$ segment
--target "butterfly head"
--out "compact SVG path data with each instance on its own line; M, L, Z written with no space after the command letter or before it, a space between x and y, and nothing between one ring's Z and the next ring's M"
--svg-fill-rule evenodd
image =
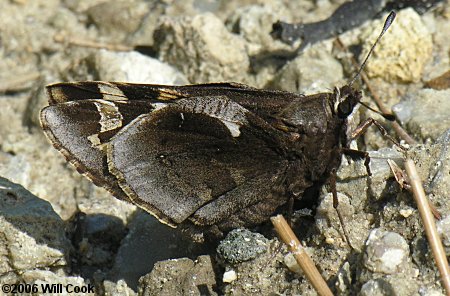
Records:
M334 94L335 96L335 105L334 109L335 113L339 118L344 119L348 117L352 113L354 108L360 101L362 97L361 91L358 90L348 85L344 85L343 87L339 88L335 88Z

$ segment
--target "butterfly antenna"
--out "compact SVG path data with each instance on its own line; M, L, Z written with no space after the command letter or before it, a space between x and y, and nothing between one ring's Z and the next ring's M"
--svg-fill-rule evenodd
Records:
M359 101L359 104L363 105L366 108L380 115L387 120L391 121L395 121L396 120L395 115L387 113L384 113L374 109L367 105L366 103Z
M356 74L349 83L348 86L351 86L358 77L364 68L368 60L377 44L381 38L390 26L394 20L397 14L393 11L391 11L387 17L382 30L380 34L377 38L363 62Z

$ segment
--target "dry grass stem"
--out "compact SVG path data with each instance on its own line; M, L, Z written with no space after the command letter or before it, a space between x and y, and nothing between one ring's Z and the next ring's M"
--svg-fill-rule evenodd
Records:
M278 215L271 218L271 222L272 222L280 238L284 243L288 245L289 249L293 254L297 262L303 270L306 277L308 279L319 295L333 295L330 289L316 267L311 259L307 254L305 250L293 232L291 228L282 215Z
M405 167L409 178L415 201L416 201L419 212L423 222L428 241L431 247L445 289L448 295L450 295L450 270L444 249L436 228L435 221L423 188L422 183L418 174L414 162L410 159L405 160Z

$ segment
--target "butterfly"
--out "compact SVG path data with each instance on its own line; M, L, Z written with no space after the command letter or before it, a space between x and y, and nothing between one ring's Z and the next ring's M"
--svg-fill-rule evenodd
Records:
M42 109L40 119L43 130L50 141L78 171L98 186L103 187L119 199L133 203L154 216L161 222L173 227L180 226L189 231L194 239L201 241L207 236L216 237L233 228L257 225L266 220L281 206L293 199L300 199L306 190L325 183L339 166L343 153L351 152L367 159L367 153L350 150L349 144L353 137L347 134L348 117L361 99L362 93L350 83L332 91L307 96L291 92L260 89L237 83L218 83L178 86L92 81L53 84L46 87L50 105ZM392 21L391 17L380 35L384 33Z

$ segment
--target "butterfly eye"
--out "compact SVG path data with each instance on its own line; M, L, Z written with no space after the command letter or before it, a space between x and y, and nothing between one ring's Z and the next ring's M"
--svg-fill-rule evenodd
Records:
M347 98L340 103L339 102L337 113L340 119L341 118L345 118L349 116L352 113L354 105L350 102L349 98Z

